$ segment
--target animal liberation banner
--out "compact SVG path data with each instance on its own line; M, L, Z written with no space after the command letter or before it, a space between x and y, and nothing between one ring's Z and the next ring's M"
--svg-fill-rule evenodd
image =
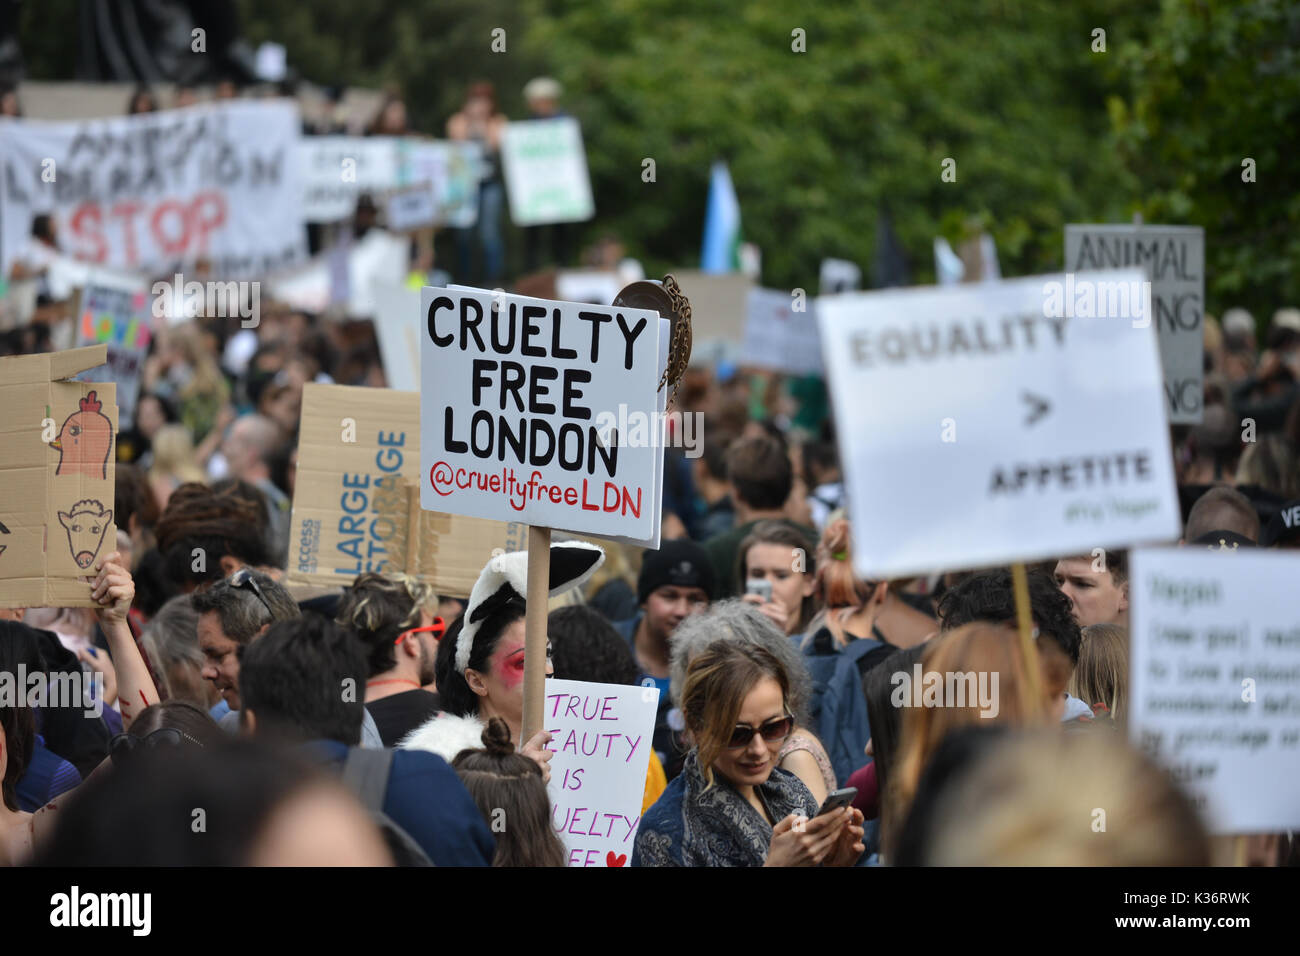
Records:
M420 511L418 495L420 456L420 400L415 392L310 383L304 386L296 482L291 522L288 576L291 582L332 588L346 586L362 571L402 571L431 584L440 595L467 598L478 575L495 550L514 551L526 548L526 526Z
M1067 224L1065 234L1065 262L1067 274L1112 268L1143 267L1152 286L1153 316L1158 335L1169 421L1173 424L1198 424L1203 420L1204 339L1202 320L1204 305L1204 231L1201 227L1127 224L1107 225Z
M658 386L666 360L668 322L654 311L537 299L463 287L423 288L421 303L421 508L629 540L657 548L662 493L664 393Z
M854 520L871 533L854 535L854 565L869 580L1086 553L1105 548L1175 540L1181 528L1149 294L1141 272L1135 269L1076 277L1061 275L927 288L846 294L819 299L817 305L849 501Z
M512 221L517 227L590 220L595 211L580 125L573 116L508 123L503 138L501 153Z
M552 734L551 780L548 786L552 807L552 825L567 850L569 866L619 867L628 865L641 814L659 696L658 688L573 681L548 678L542 726Z
M1219 833L1285 832L1300 827L1300 620L1294 589L1300 577L1300 556L1293 551L1182 549L1135 550L1130 563L1131 634L1130 733L1132 740L1165 765L1201 808L1205 820Z
M150 321L150 303L143 286L133 291L92 284L85 287L80 293L74 315L77 346L101 344L107 345L107 362L105 367L89 370L78 377L84 380L103 380L116 382L120 424L129 429L133 423L143 366L152 336Z
M73 375L106 363L107 346L99 345L60 352L0 358L0 406L4 411L0 447L0 573L0 607L96 607L84 577L92 575L94 563L116 550L116 529L114 524L115 446L118 429L114 384L70 381Z
M62 249L78 259L102 265L169 276L205 259L214 277L258 277L306 257L297 156L300 116L293 103L239 101L138 115L59 123L19 120L0 120L0 154L5 169L0 188L0 263L6 275L28 239L35 214L53 214Z

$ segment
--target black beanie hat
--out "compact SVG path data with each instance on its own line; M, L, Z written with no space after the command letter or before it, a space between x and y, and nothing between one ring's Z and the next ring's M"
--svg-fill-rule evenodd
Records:
M702 547L688 539L678 539L664 542L658 551L646 551L638 579L638 602L643 603L652 592L663 586L698 587L704 590L711 602L715 595L715 575L711 560Z

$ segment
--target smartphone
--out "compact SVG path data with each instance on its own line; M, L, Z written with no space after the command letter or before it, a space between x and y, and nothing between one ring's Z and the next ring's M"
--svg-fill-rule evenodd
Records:
M772 600L772 586L771 582L763 579L748 579L746 582L746 594L755 594L761 597L765 603Z
M850 805L858 793L857 788L853 787L847 787L830 792L818 812L818 817Z

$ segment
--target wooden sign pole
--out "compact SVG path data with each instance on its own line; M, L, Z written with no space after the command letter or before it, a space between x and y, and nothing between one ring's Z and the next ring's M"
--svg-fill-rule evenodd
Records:
M1039 708L1042 703L1039 661L1033 634L1033 622L1029 594L1026 569L1023 563L1017 562L1011 565L1012 584L1017 615L1017 621L1023 660L1026 671L1027 693L1029 700L1035 702Z
M528 542L527 589L526 599L523 718L519 746L523 745L536 733L543 728L545 696L548 603L549 593L551 528L530 526Z

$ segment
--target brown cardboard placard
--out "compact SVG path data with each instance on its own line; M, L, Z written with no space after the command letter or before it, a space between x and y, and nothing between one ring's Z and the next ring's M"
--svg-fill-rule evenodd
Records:
M290 541L289 582L334 587L349 585L356 575L367 570L405 572L430 584L441 596L465 598L495 549L511 551L525 547L527 525L420 511L418 499L420 412L419 393L351 386L309 384L304 387ZM410 541L420 542L414 551L407 546Z
M754 286L753 281L741 273L709 274L694 270L671 270L691 306L694 342L699 345L715 342L724 342L739 346L744 341L749 292Z
M115 450L118 428L115 384L69 381L72 376L105 363L108 349L102 344L59 352L0 358L0 488L0 607L96 607L86 580L95 562L116 550L115 503Z

